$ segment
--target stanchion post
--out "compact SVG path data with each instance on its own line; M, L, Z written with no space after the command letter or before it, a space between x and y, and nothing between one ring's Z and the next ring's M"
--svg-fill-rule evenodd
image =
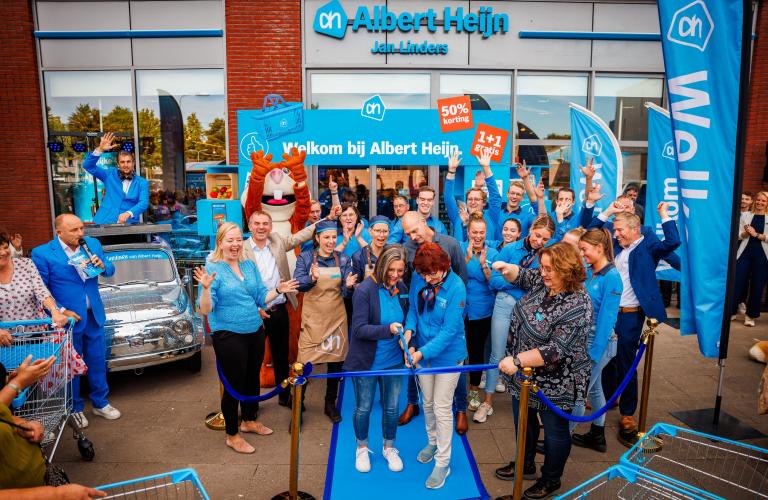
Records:
M302 398L304 385L306 381L303 376L304 372L304 364L296 362L292 365L292 369L295 375L282 384L291 384L292 396L291 446L290 455L289 478L289 490L274 496L272 500L281 500L285 499L294 500L316 500L311 494L298 490L299 460L300 430Z
M528 406L529 394L532 384L531 380L533 373L532 367L524 367L522 371L524 378L521 387L518 415L517 440L517 456L515 466L515 473L513 495L513 500L518 500L522 499L523 487L524 463L525 457L526 438L528 414Z

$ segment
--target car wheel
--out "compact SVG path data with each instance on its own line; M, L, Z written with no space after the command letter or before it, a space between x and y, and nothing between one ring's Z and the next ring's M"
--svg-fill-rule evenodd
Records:
M196 373L200 371L202 367L202 351L198 351L186 360L187 364L187 369L192 372Z

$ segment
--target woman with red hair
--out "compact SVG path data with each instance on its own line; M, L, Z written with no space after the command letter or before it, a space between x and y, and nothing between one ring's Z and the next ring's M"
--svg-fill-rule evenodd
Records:
M449 255L433 242L424 242L414 255L413 266L416 272L412 278L409 301L410 305L405 325L406 335L413 364L428 367L445 367L461 365L467 356L463 316L466 297L466 288L460 277L451 271L451 263ZM460 374L456 372L432 375L419 375L428 443L418 454L417 460L423 464L435 460L435 467L426 482L426 487L432 489L442 488L450 471L449 465L454 422L452 409L453 397ZM413 335L413 342L408 340Z

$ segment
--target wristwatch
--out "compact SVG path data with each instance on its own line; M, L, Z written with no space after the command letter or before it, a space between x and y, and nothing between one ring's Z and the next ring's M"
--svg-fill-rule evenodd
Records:
M522 369L522 364L518 356L516 355L515 355L512 360L514 365L520 370Z

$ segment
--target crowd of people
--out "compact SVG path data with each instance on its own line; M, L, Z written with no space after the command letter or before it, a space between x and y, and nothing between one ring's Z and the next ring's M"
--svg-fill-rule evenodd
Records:
M511 397L515 423L523 411L529 414L523 477L537 481L525 491L526 498L544 498L558 491L572 445L606 452L605 416L593 421L587 433L577 433L574 425L548 408L534 392L526 408L521 408L519 370L531 366L538 390L560 409L577 416L602 407L627 375L638 351L644 318L667 319L655 271L662 258L678 269L680 237L665 202L656 206L664 238L642 223L634 185L597 215L594 206L603 196L591 162L582 167L587 184L585 201L578 202L572 189L559 189L548 207L543 183L536 184L525 164L515 166L520 179L511 181L504 200L497 189L488 153L477 157L482 169L462 201L454 198L455 174L462 160L457 153L449 159L444 201L450 220L450 232L432 213L437 193L429 186L413 187L417 208L411 212L408 197L398 195L392 200L396 218L362 218L353 192L339 194L339 186L329 178L330 214L323 218L321 202L313 202L306 228L288 237L273 231L270 213L256 210L247 220L248 239L236 223L220 225L212 253L194 275L200 289L198 311L207 316L216 357L227 383L220 403L226 426L226 445L241 454L256 451L242 434L270 435L274 431L258 420L259 403L238 400L231 392L252 397L261 391L260 372L268 338L277 382L289 377L289 305L302 308L297 361L326 367L328 372L491 364L498 368L461 374L457 371L406 377L407 405L400 410L403 376L353 377L354 413L343 418L338 409L339 377L326 380L324 412L334 424L351 416L357 446L353 462L360 473L370 472L375 452L369 448L369 421L378 388L382 413L382 456L393 473L406 467L396 447L397 430L424 411L425 443L415 460L435 464L424 485L431 489L443 488L450 473L452 434L468 432L468 411L479 425L494 416L494 398ZM21 237L0 233L0 322L41 317L41 305L58 325L75 318L74 347L85 359L94 415L109 419L119 418L121 413L108 402L103 324L105 317L96 279L68 262L84 246L89 252L89 262L108 277L115 267L105 259L98 240L83 236L83 222L67 213L56 218L56 238L32 251L32 260L14 255L21 250ZM768 274L768 227L765 223L768 193L760 191L742 214L736 288L745 305L745 324L754 326ZM636 433L637 375L633 373L619 403L620 441ZM46 367L42 362L17 372L0 395L17 393ZM73 387L74 416L81 428L88 425L77 379ZM534 459L542 427L544 462L538 475ZM515 462L495 470L499 479L514 480ZM42 486L38 463L33 474L22 486ZM115 181L127 196L133 179L122 176ZM111 215L128 220L137 214L123 206ZM29 440L35 425L18 423L23 429L15 434ZM285 253L301 249L292 273ZM0 329L0 345L10 344L10 333ZM292 405L287 392L277 398L281 407ZM6 416L8 401L0 400L0 417ZM108 150L109 136L101 144Z

